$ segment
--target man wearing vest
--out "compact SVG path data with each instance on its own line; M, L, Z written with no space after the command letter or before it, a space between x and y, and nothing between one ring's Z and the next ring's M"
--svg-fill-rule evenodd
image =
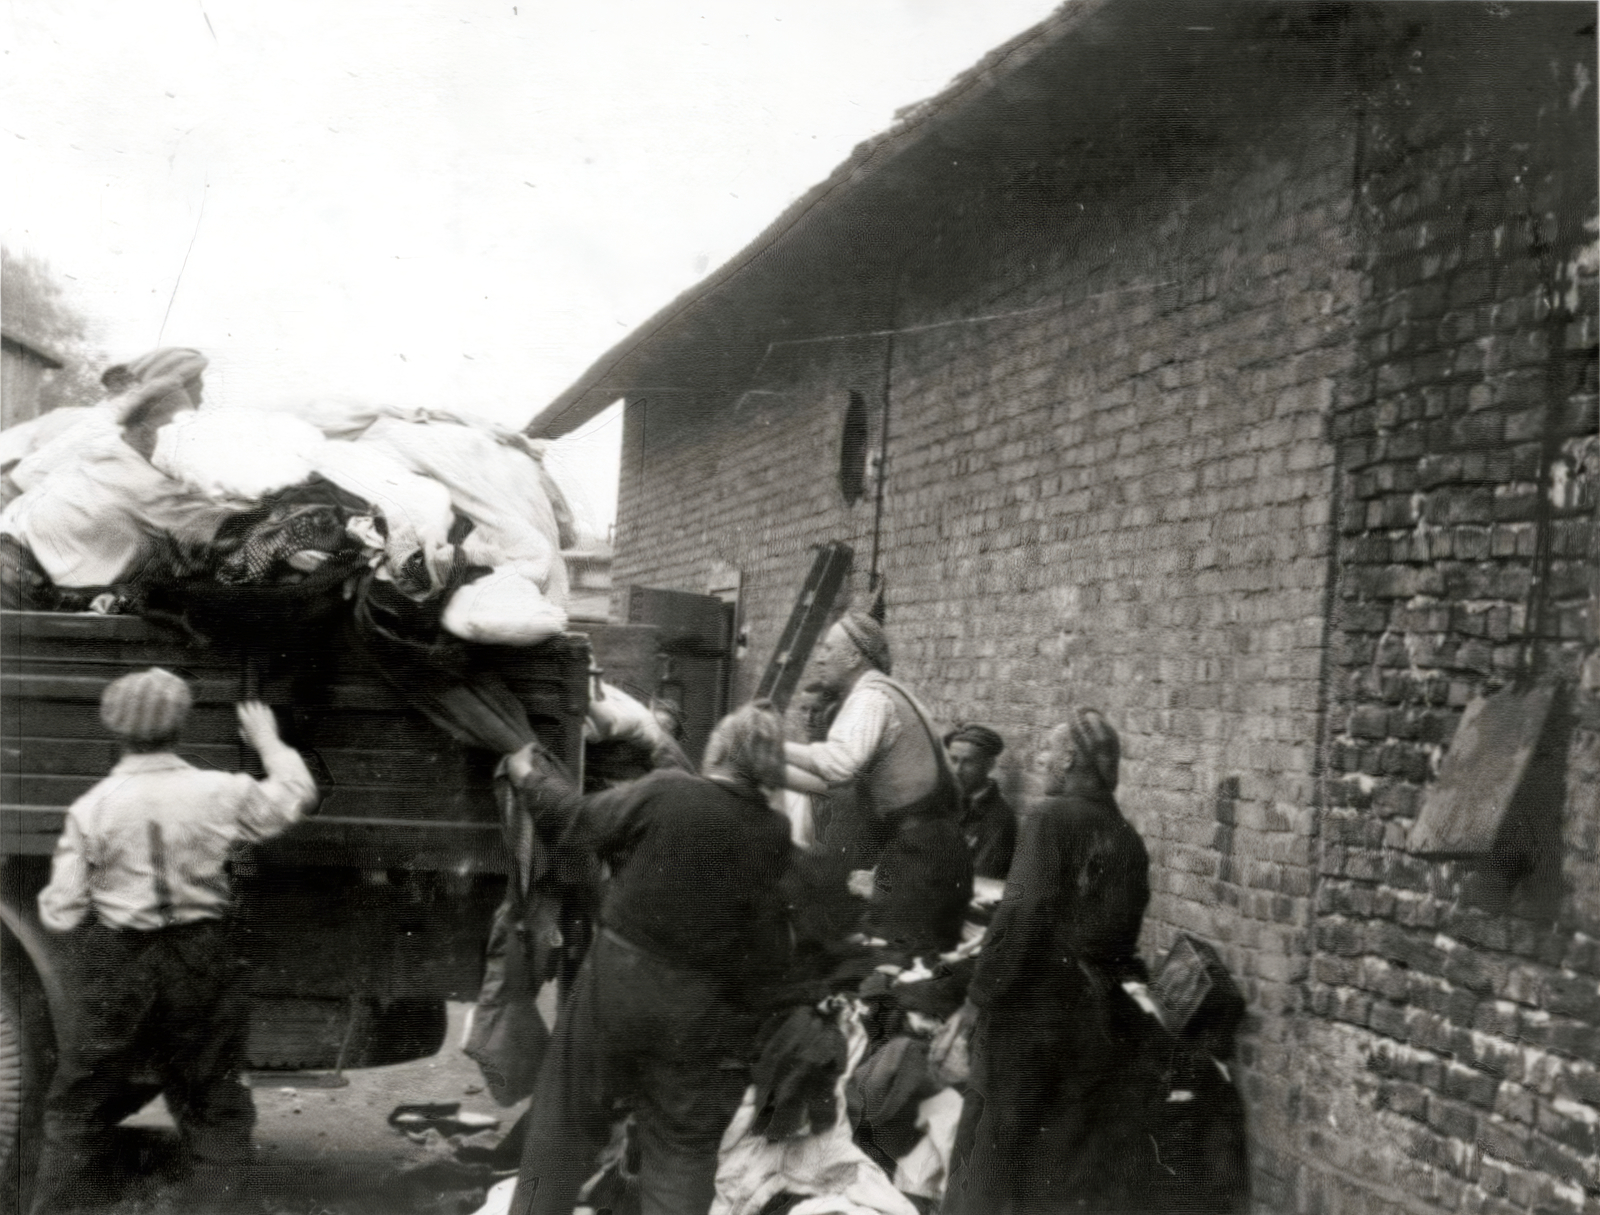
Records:
M811 663L816 681L836 689L844 699L824 741L786 744L790 787L808 790L854 784L856 795L856 828L852 864L874 870L865 927L897 951L912 955L947 950L957 945L973 886L973 860L960 830L961 794L931 717L910 691L890 676L890 649L881 626L869 616L851 612L829 630Z

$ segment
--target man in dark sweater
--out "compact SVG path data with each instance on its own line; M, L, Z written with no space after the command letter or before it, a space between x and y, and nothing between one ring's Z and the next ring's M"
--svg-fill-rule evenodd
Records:
M625 786L583 797L535 745L510 758L508 771L542 835L555 846L590 850L612 866L601 913L602 927L560 1016L531 1101L531 1120L511 1211L518 1215L569 1215L608 1138L616 1100L633 1102L642 1152L640 1186L643 1215L705 1211L712 1201L718 1145L749 1081L748 1058L768 988L781 978L789 957L790 930L781 884L791 856L789 823L768 804L764 790L783 780L783 727L777 712L750 704L721 721L707 744L703 776L663 769Z
M1001 792L992 774L997 759L1004 749L1004 740L995 730L983 725L962 725L944 736L944 744L964 798L964 809L960 824L962 833L972 853L975 876L1004 881L1008 875L1016 845L1018 825L1015 811Z

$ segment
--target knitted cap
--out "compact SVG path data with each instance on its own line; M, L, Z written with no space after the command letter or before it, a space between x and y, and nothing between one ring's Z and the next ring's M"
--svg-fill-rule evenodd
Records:
M162 422L173 413L194 407L193 399L185 392L185 387L201 376L208 365L208 359L198 351L187 348L160 348L126 364L116 364L102 372L102 382L109 390L125 392L127 398L120 403L118 422L122 425L135 425L145 422L153 412L162 411Z
M944 735L943 741L946 748L956 742L966 742L991 756L998 756L1004 749L1004 740L996 731L983 725L974 724L961 726Z
M1070 716L1067 724L1075 753L1082 766L1096 772L1109 790L1116 790L1120 760L1120 742L1114 729L1097 710L1081 707Z
M208 359L199 351L189 348L160 348L129 362L126 366L127 371L133 378L142 383L169 378L185 383L201 375L208 365Z
M102 693L100 713L102 723L114 734L135 741L155 741L175 737L185 722L194 700L186 680L162 668L150 668L115 679Z
M839 623L856 647L874 667L886 674L891 672L891 659L889 643L881 625L868 614L857 612L852 612L841 618Z

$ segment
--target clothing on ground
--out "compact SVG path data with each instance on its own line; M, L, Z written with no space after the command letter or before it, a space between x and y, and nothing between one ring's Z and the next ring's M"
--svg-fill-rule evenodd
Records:
M868 1047L860 1005L843 1008L836 1014L847 1045L847 1062L835 1085L836 1120L819 1131L774 1142L753 1128L759 1112L754 1087L746 1092L722 1140L716 1171L716 1198L710 1215L757 1215L782 1194L809 1196L793 1211L842 1212L851 1215L917 1215L917 1208L894 1187L888 1175L857 1147L846 1110L845 1089ZM705 1209L684 1207L684 1211Z

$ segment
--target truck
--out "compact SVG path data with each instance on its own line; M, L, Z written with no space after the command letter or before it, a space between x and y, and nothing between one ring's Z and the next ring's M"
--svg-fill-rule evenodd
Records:
M282 836L242 851L232 861L237 920L252 964L253 1004L247 1063L252 1073L357 1068L424 1058L440 1049L446 1033L446 1000L473 999L480 985L490 921L505 889L506 865L492 783L497 755L457 742L420 712L361 649L329 638L291 635L287 641L201 641L175 627L140 616L0 611L0 1179L16 1210L36 1151L42 1104L59 1042L72 1026L63 976L71 935L44 931L36 907L67 806L111 769L117 746L98 721L98 698L109 681L130 670L161 665L188 678L196 699L179 751L195 765L260 772L256 759L239 738L232 705L248 697L271 705L284 738L305 756L322 794L317 810ZM534 647L478 647L473 661L491 668L519 698L540 741L581 781L585 716L598 675L651 695L663 661L681 685L652 625L591 622ZM700 735L720 709L721 674L689 690ZM128 1114L154 1095L154 1086L130 1085Z

